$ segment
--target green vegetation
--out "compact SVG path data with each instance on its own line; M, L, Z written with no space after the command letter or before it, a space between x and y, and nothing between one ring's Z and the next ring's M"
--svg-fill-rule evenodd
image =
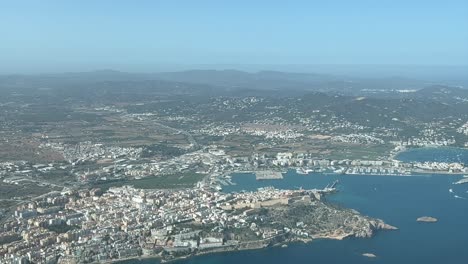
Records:
M127 180L108 181L100 183L95 184L94 187L98 187L104 190L106 190L112 187L118 187L126 185L131 185L136 188L145 189L161 189L182 188L186 188L194 186L197 182L203 179L207 175L193 172L185 172L181 173L167 175L155 176L146 177L141 179Z
M18 241L22 239L22 237L16 234L14 235L6 236L1 239L0 240L0 245L7 244L12 243L10 242Z
M331 153L325 157L327 158L340 160L341 159L354 159L373 160L377 160L386 157L393 148L393 146L389 145L369 145L365 146L359 145L343 145L341 148L336 146L331 149Z
M73 112L66 109L61 108L57 109L41 109L37 112L25 113L17 116L18 120L22 120L25 122L32 122L36 123L45 122L61 122L69 120L78 120L90 122L97 121L99 120L99 117L96 115L85 113Z
M50 192L53 188L43 186L39 186L33 183L24 182L24 183L17 185L0 182L0 199L13 199L21 197L30 196L37 196Z
M148 146L144 146L141 156L144 158L152 157L157 155L170 157L179 156L185 153L185 151L179 148L170 146L163 144L155 144Z
M63 224L57 225L47 226L46 228L49 230L60 234L61 233L65 233L69 231L69 230L78 229L80 228L78 226L68 225L64 223Z

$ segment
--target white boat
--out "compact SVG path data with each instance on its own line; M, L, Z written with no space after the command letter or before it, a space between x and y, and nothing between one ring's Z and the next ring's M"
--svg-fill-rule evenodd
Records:
M313 172L313 170L311 169L297 168L296 171L297 174L307 175L308 174L311 172Z

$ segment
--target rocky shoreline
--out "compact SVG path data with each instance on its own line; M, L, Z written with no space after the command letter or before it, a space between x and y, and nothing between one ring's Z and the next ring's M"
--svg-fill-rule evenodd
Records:
M317 239L322 239L343 240L347 238L353 237L364 238L354 234L344 234L346 235L338 236L333 235L325 236L317 236L313 238L292 238L283 240L272 244L265 241L251 241L251 244L259 243L256 246L234 247L214 250L202 251L170 259L166 259L158 255L146 256L123 259L119 259L106 262L104 263L119 263L130 260L157 259L162 263L172 263L181 260L205 255L227 253L232 252L254 250L271 247L287 247L291 244L296 243L311 243ZM386 224L374 226L375 230L372 231L374 232L377 230L396 230L399 228L389 225ZM371 253L365 253L361 255L371 258L377 257Z
M255 240L242 242L236 245L228 246L207 250L196 250L180 256L166 255L157 255L148 257L160 258L162 263L169 263L183 259L204 255L258 249L277 246L288 245L292 243L309 243L317 239L328 239L341 240L352 237L361 238L370 238L379 230L396 230L397 228L388 224L381 220L363 216L354 210L348 209L338 209L320 202L315 201L315 204L309 203L302 203L284 206L275 207L271 213L274 215L284 210L284 213L291 214L291 218L298 218L306 226L305 230L312 232L307 236L303 236L295 234L291 231L265 239ZM307 208L314 208L314 212L322 215L333 212L336 218L329 219L331 225L326 225L324 222L320 223L305 210L303 215L292 215L290 211L304 210ZM282 224L288 225L287 218ZM318 225L319 229L315 230L314 226ZM311 228L306 228L308 224Z
M58 259L58 264L87 263L116 263L133 259L158 258L164 263L201 255L246 250L251 250L300 242L308 243L316 239L327 239L342 240L350 237L363 238L370 238L379 230L393 230L398 229L381 220L362 215L356 210L343 208L323 201L318 189L280 190L270 187L260 188L256 191L224 194L202 186L197 189L172 191L164 191L144 190L126 186L112 189L105 193L87 200L86 206L95 203L96 212L112 211L117 206L128 209L127 214L135 216L121 220L113 217L107 220L108 214L100 214L99 219L96 214L88 219L94 228L98 220L102 223L114 223L120 225L120 229L114 230L112 234L102 236L100 241L86 252L77 254L67 252ZM80 209L82 204L78 199L68 207ZM98 255L93 251L94 247L106 248L108 250ZM122 247L116 248L117 241L124 241ZM89 229L96 233L101 229ZM159 196L159 205L154 203ZM193 208L189 213L187 208ZM161 220L167 220L166 225Z

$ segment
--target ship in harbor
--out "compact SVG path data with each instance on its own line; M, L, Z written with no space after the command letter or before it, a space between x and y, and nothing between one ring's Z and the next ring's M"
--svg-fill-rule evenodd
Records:
M313 169L297 168L296 171L297 174L306 175L314 171Z
M320 191L323 193L332 193L337 191L336 187L339 182L340 181L336 180L331 184L327 184L327 186L323 189Z

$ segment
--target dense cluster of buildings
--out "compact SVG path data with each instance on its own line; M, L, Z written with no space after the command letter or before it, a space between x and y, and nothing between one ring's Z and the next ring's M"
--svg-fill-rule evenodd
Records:
M450 146L455 144L456 143L455 139L451 138L439 137L436 138L432 137L412 137L404 141L395 142L398 145L410 147L433 147Z
M368 134L346 134L348 135L333 136L331 140L335 142L340 142L358 144L384 144L385 142L384 140Z
M218 192L207 185L200 183L197 188L172 191L135 189L127 186L109 189L105 194L99 189L60 192L52 193L41 199L18 206L12 216L0 229L0 241L3 245L0 249L0 263L76 263L104 261L142 256L160 255L164 259L169 259L195 251L200 252L240 246L251 243L250 239L244 240L239 236L227 237L222 234L226 230L249 230L253 232L255 239L263 240L287 232L293 232L304 237L309 235L299 227L278 229L257 227L254 221L258 220L252 210L279 204L286 205L295 197L307 197L312 200L320 196L320 190L278 190L271 188L264 188L254 192L227 194Z
M300 133L290 129L282 131L274 131L259 129L245 129L244 132L249 135L256 136L261 136L266 138L267 139L281 139L286 141L295 139L303 137L305 135L302 133Z
M24 161L0 163L0 179L6 183L19 184L23 181L40 181L37 176L60 172L71 173L78 183L84 184L96 182L103 182L111 180L134 179L160 175L171 175L191 171L212 175L220 175L237 171L280 170L295 168L318 172L329 172L349 174L404 175L414 172L431 173L467 173L468 169L464 164L457 162L403 162L395 160L369 160L347 159L337 160L316 158L314 154L305 153L282 152L274 154L260 154L256 153L250 156L240 157L232 157L216 146L209 146L202 149L164 160L156 160L140 158L135 158L141 150L129 148L106 148L99 145L95 148L89 148L97 144L88 144L87 151L87 158L83 157L83 153L74 157L68 162L62 162L46 164L36 164ZM109 153L100 157L101 149L106 149ZM81 167L82 163L95 165ZM51 182L43 181L42 184L54 184ZM404 146L397 146L396 150L404 148Z
M404 162L396 160L359 160L345 159L341 160L321 159L314 158L313 154L301 153L278 153L273 156L268 156L264 154L260 155L253 155L250 162L254 170L278 167L283 168L297 168L301 171L333 172L347 174L375 174L392 175L409 174L413 172L426 173L468 173L468 168L463 163L455 162Z
M462 125L462 126L457 129L457 132L465 135L468 135L468 122L466 122L466 123Z
M64 159L70 162L70 163L77 164L88 161L94 161L106 159L117 159L121 158L134 159L139 158L143 149L140 147L126 147L110 146L100 143L85 142L81 142L75 145L72 145L54 142L41 143L40 148L49 148L55 150L59 152L63 155Z

